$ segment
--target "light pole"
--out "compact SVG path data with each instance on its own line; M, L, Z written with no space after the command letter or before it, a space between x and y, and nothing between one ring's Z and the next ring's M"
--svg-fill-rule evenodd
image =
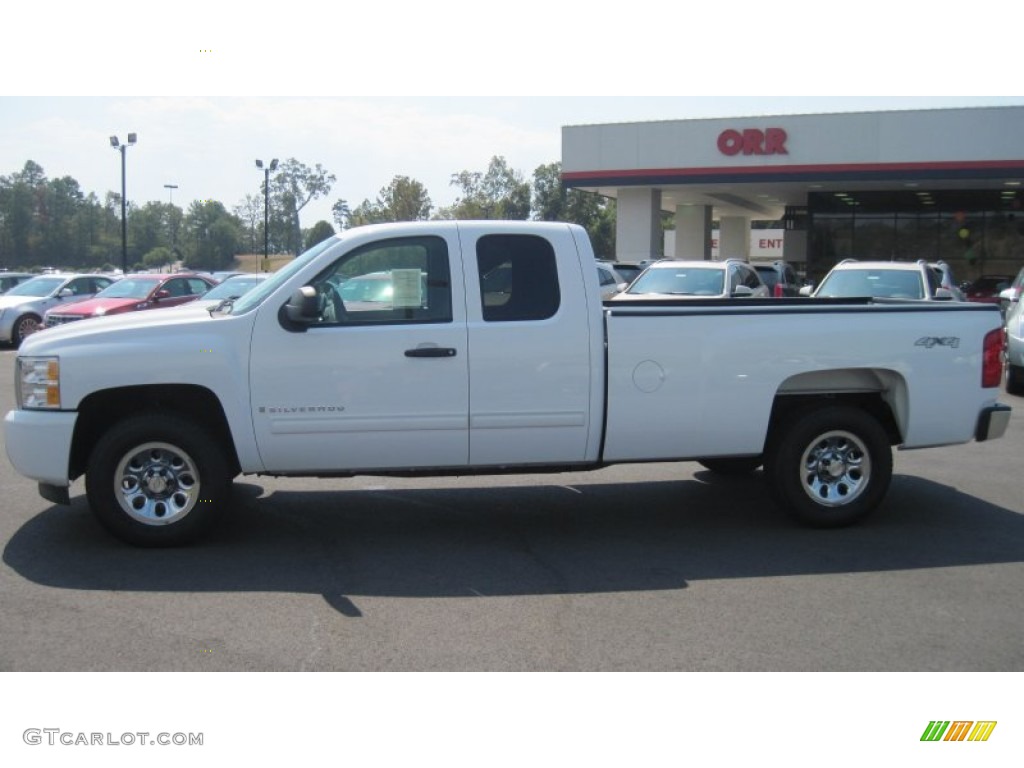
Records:
M169 189L169 203L173 206L173 190L178 189L178 185L172 184L164 184L163 187Z
M127 144L121 144L117 136L110 136L110 146L120 151L121 157L121 180L122 184L121 201L122 236L122 264L123 274L127 275L128 271L127 266L127 241L126 218L126 151L127 147L135 144L137 140L137 133L129 133L127 136Z
M255 159L256 168L264 171L265 177L264 187L265 207L264 236L264 255L263 266L257 271L263 271L269 257L269 176L272 171L276 170L278 163L278 159L274 158L266 168L260 159Z

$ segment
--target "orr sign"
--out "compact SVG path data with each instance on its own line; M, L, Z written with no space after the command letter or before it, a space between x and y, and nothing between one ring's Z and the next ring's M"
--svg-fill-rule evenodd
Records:
M729 156L744 155L770 155L777 154L784 155L788 154L785 144L788 137L785 131L781 128L769 128L763 130L747 128L741 131L733 129L724 130L719 135L717 141L718 148L721 153Z

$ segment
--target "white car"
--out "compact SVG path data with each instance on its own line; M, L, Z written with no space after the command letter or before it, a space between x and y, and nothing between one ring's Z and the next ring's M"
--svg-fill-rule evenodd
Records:
M602 299L607 300L626 289L629 283L609 264L601 262L597 262L597 267Z
M819 298L885 298L909 300L953 300L953 294L940 286L936 274L925 261L909 262L863 261L848 259L834 266L811 296Z
M1024 302L1018 301L1013 303L1006 319L1006 389L1008 393L1016 395L1024 395Z
M115 278L99 274L66 274L55 273L41 275L16 286L0 297L0 341L19 346L25 337L43 328L43 318L46 312L52 308L69 302L87 299L115 282Z
M728 259L723 261L673 260L662 260L652 263L625 291L615 296L614 301L631 301L658 298L758 298L770 296L769 290L758 274L749 264L737 259Z

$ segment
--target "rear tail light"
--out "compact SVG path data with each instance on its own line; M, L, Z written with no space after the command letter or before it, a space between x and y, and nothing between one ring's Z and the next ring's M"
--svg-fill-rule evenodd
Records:
M1003 356L1005 341L1005 335L1002 328L992 330L985 335L983 347L982 386L986 388L994 388L1000 386L1003 368Z
M776 283L773 290L773 296L776 298L783 298L783 289L781 283Z

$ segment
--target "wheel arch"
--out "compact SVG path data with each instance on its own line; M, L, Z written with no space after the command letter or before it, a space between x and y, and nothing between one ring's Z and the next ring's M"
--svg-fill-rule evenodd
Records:
M83 474L88 463L90 450L110 425L125 418L149 411L179 414L183 417L197 420L211 430L224 447L227 461L233 476L241 472L235 445L227 418L219 399L210 389L196 385L174 384L170 385L143 385L108 389L90 394L81 402L73 436L70 460L70 477L75 478Z
M773 433L798 411L830 405L850 405L868 412L880 423L888 436L891 445L901 445L906 433L909 414L909 397L906 378L898 372L890 369L866 368L848 368L804 373L792 377L781 384L774 399L770 419L766 449L771 445Z

